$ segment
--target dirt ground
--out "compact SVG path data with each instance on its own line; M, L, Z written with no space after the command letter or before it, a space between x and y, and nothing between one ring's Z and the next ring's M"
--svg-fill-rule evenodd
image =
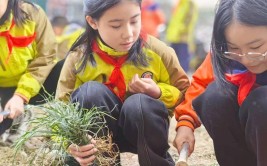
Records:
M188 161L188 165L191 166L218 166L218 163L217 163L215 158L211 139L208 135L204 127L201 127L195 130L196 144L194 153L189 157ZM13 157L13 153L12 149L8 147L0 146L0 154L1 158L0 162L0 166L12 166ZM139 166L138 162L138 158L137 155L129 153L125 153L121 154L122 161L121 162L122 166ZM169 140L170 144L171 147L169 151L175 161L179 160L178 159L178 154L176 150L172 145L172 142L175 136L174 128L175 126L175 121L176 120L172 119L170 130ZM28 165L26 161L28 157L25 153L21 153L15 160L14 165L17 166L24 166Z
M208 134L203 126L201 126L201 127L195 130L196 143L194 152L188 159L188 165L191 166L218 166L218 164L216 161L214 154L213 146L212 141ZM172 143L174 139L176 134L174 130L176 123L174 117L171 121L171 123L169 135L169 143L171 147L170 147L169 151L175 161L177 162L179 157L176 148L173 147ZM138 161L138 156L130 153L125 153L123 154L122 155L122 166L139 166Z

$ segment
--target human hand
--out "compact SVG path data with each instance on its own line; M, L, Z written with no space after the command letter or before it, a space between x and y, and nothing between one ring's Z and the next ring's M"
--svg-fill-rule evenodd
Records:
M9 116L8 117L8 118L13 119L21 115L24 111L24 99L17 95L12 95L14 96L10 99L9 100L5 106L4 110L9 110L10 112ZM3 115L0 115L0 123L2 122L4 118Z
M177 133L173 143L174 147L176 147L177 150L180 155L180 152L182 148L183 143L188 142L189 146L189 157L194 150L195 140L194 133L192 129L186 126L181 126L177 129Z
M135 74L131 81L129 83L129 91L132 93L142 93L152 97L156 99L158 99L161 95L161 91L157 84L150 78L139 78L138 74Z
M72 155L81 166L87 166L93 164L94 161L96 157L94 154L98 151L95 147L95 144L97 142L93 139L91 139L91 143L87 145L82 146L78 146L74 144L71 144L68 148L67 150L70 155Z

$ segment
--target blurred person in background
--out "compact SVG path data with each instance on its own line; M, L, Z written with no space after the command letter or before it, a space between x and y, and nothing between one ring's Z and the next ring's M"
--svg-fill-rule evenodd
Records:
M165 17L163 12L160 7L158 3L157 3L153 0L143 0L142 3L142 9L141 7L142 12L141 16L142 20L142 30L143 30L147 33L155 37L160 38L160 32L164 29L165 23Z
M208 52L205 48L205 43L203 41L196 39L195 44L195 48L194 53L190 60L189 67L190 65L190 70L192 71L196 71L203 62L205 60L206 56L208 53Z
M195 48L194 34L198 16L198 10L197 5L192 1L194 0L179 0L174 8L174 9L166 29L166 41L170 43L171 46L175 51L178 57L179 61L185 72L189 72L189 65L191 57L191 54L194 52Z
M76 40L84 31L85 30L80 24L73 22L69 22L65 16L55 16L51 21L52 26L55 33L57 42L58 44L57 57L60 59L64 59L67 53L71 47L72 45Z
M51 20L51 24L53 28L54 32L56 36L61 36L63 33L64 29L69 23L68 19L64 16L56 16Z
M82 11L83 5L82 1L72 0L47 0L46 8L46 12L50 20L51 20L55 17L60 16L66 17L69 22L74 22L84 26L84 17L80 11ZM34 0L37 1L39 0Z

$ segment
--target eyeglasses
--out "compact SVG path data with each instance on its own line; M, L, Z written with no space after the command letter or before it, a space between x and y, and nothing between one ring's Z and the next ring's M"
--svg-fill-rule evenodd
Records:
M224 54L224 56L229 59L238 61L241 60L242 57L245 57L249 59L249 60L262 61L264 60L266 55L267 55L267 50L265 53L261 53L249 52L245 54L240 54L232 52L224 52L223 56Z

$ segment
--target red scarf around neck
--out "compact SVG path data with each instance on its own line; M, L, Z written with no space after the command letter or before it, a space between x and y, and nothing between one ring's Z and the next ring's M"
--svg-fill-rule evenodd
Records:
M116 58L111 57L110 55L100 49L96 41L93 41L92 46L92 50L105 62L114 66L114 68L109 78L109 81L105 83L104 84L114 93L122 100L123 102L126 91L126 87L123 74L122 73L120 69L123 64L126 60L128 56L127 55L129 54L124 55L120 57ZM116 86L118 91L115 91L115 88Z
M35 33L31 36L23 36L15 37L10 34L10 30L14 27L15 23L15 22L13 19L10 27L7 31L0 32L0 36L5 37L6 39L9 51L9 54L5 62L7 64L10 58L13 48L13 46L18 47L26 47L30 44L31 44L34 39L35 39L36 35L36 33Z
M238 91L238 104L241 105L248 95L253 88L254 85L256 81L256 75L251 73L252 72L246 72L235 74L226 74L226 79L235 85L239 86Z

